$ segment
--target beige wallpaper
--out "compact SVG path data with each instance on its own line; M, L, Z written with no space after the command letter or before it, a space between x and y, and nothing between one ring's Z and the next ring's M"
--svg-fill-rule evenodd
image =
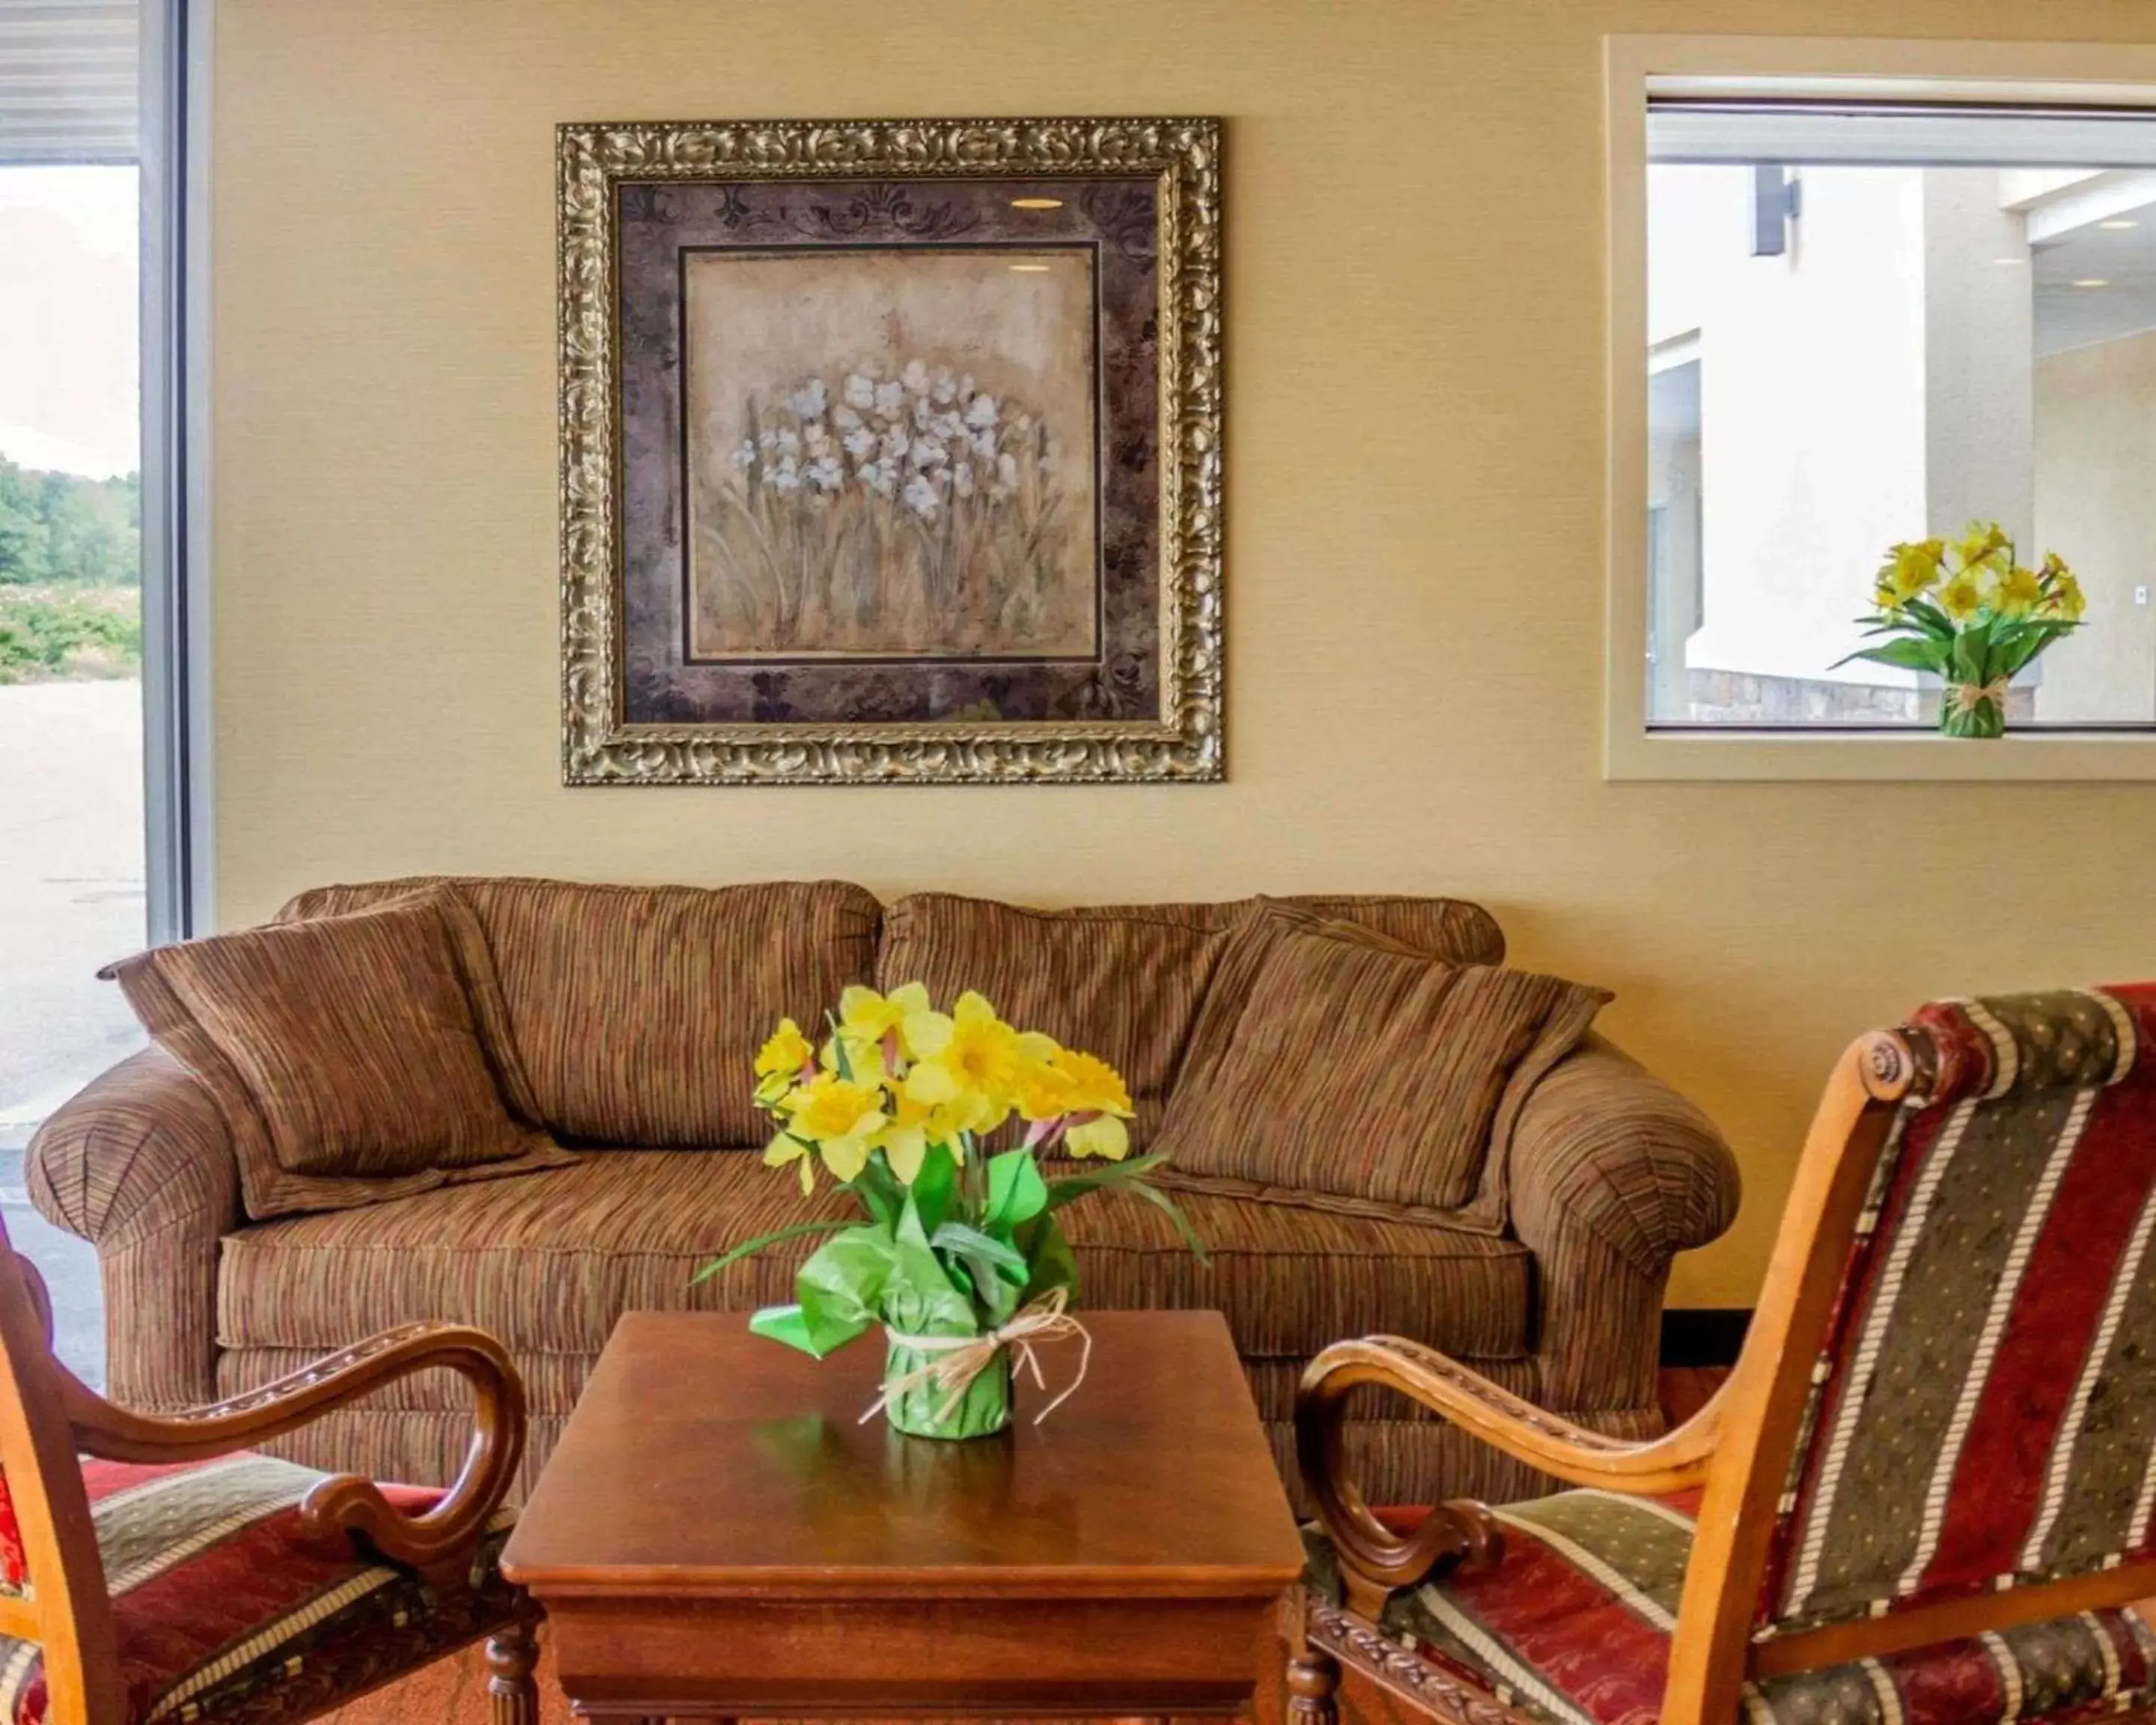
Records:
M2156 973L2147 859L2156 848L2156 793L2145 787L1611 786L1599 773L1603 455L1599 34L1605 30L2148 38L2156 28L2140 0L827 0L815 7L696 0L218 0L213 134L217 837L221 916L245 922L305 884L424 868L708 883L778 875L846 875L886 894L932 886L1051 903L1323 889L1458 892L1491 906L1522 961L1614 988L1604 1028L1703 1102L1739 1146L1749 1189L1738 1228L1679 1266L1677 1302L1748 1302L1821 1075L1851 1034L1932 994ZM1228 126L1229 783L1161 790L565 790L557 778L552 126L565 119L1097 111L1215 113Z

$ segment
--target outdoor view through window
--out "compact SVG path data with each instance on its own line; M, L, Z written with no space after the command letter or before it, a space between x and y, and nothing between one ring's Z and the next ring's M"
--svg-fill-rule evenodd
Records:
M137 286L139 270L135 9L127 4L38 8L0 35L0 1196L9 1234L54 1280L63 1356L95 1375L97 1301L85 1252L41 1224L23 1202L22 1151L35 1126L85 1081L144 1040L117 988L95 978L99 966L146 942Z
M2156 725L2156 169L2060 166L2056 151L2016 155L2041 120L2003 115L1941 164L1917 135L1897 161L1895 120L1876 116L1817 136L1865 140L1829 161L1791 160L1789 125L1722 116L1714 150L1685 152L1657 139L1649 173L1648 721L1658 726L1923 727L1938 721L1943 680L1927 671L1845 659L1860 646L1878 569L1895 544L1958 537L1970 521L1999 522L2020 563L2038 570L2048 552L2071 565L2086 596L2085 624L2002 686L2015 729ZM2113 136L2145 149L2156 119L2119 118ZM1758 148L1744 160L1746 126L1757 124Z

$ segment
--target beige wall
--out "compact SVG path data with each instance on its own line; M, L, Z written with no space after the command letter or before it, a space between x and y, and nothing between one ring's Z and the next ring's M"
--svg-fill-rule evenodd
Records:
M932 885L1053 902L1321 888L1451 891L1484 899L1512 932L1517 958L1614 988L1604 1026L1706 1104L1739 1146L1750 1189L1735 1233L1679 1268L1680 1303L1748 1301L1820 1076L1849 1035L1929 994L2156 973L2147 881L2156 803L2145 787L1607 784L1600 776L1603 447L1599 39L1604 30L2148 37L2156 26L2139 0L952 0L909 10L878 0L222 0L217 9L213 243L218 867L223 918L254 918L306 882L425 868L705 881L832 873L889 893ZM1228 120L1230 782L1221 788L1079 790L568 791L557 782L552 126L565 119L947 113L1209 112Z
M2152 459L2156 459L2156 331L2047 356L2035 363L2035 547L2056 552L2079 572L2096 625L2053 645L2042 661L2037 713L2046 720L2156 716L2156 604L2134 603L2134 591L2156 589L2156 487L2150 485Z

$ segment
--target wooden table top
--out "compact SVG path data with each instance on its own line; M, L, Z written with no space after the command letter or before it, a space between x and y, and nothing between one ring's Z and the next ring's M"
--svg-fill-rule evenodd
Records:
M860 1415L875 1398L884 1360L877 1332L820 1362L749 1333L742 1314L630 1313L615 1330L503 1555L504 1573L542 1597L664 1594L701 1597L871 1596L917 1589L943 1595L1252 1595L1279 1592L1301 1571L1301 1543L1224 1322L1216 1312L1081 1313L1095 1342L1085 1383L1039 1427L1030 1422L1045 1396L1023 1375L1011 1432L962 1442L909 1438ZM1077 1366L1075 1339L1040 1350L1054 1390Z

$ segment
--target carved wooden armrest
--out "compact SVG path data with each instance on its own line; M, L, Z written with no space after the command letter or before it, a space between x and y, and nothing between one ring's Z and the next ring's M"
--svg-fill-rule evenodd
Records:
M1404 1536L1388 1528L1373 1516L1344 1465L1342 1429L1348 1394L1362 1384L1377 1384L1404 1394L1519 1461L1580 1485L1645 1496L1679 1491L1703 1482L1720 1428L1720 1395L1684 1427L1644 1444L1607 1437L1549 1413L1432 1349L1399 1337L1378 1336L1336 1343L1319 1354L1302 1374L1295 1411L1298 1459L1304 1483L1342 1559L1351 1605L1368 1609L1390 1589L1417 1584L1446 1561L1491 1562L1502 1548L1497 1529L1483 1507L1464 1499L1438 1505L1422 1523Z
M116 1406L63 1372L61 1400L81 1453L123 1461L155 1463L205 1458L246 1448L311 1423L326 1411L350 1404L372 1391L423 1370L444 1367L462 1375L475 1393L475 1428L466 1456L454 1483L432 1508L413 1516L395 1507L372 1481L354 1475L336 1475L319 1481L302 1501L302 1515L316 1529L341 1528L363 1536L385 1558L432 1569L466 1559L511 1485L526 1439L526 1407L521 1382L503 1346L483 1331L449 1324L415 1323L386 1331L267 1385L218 1404L173 1414L146 1415Z

